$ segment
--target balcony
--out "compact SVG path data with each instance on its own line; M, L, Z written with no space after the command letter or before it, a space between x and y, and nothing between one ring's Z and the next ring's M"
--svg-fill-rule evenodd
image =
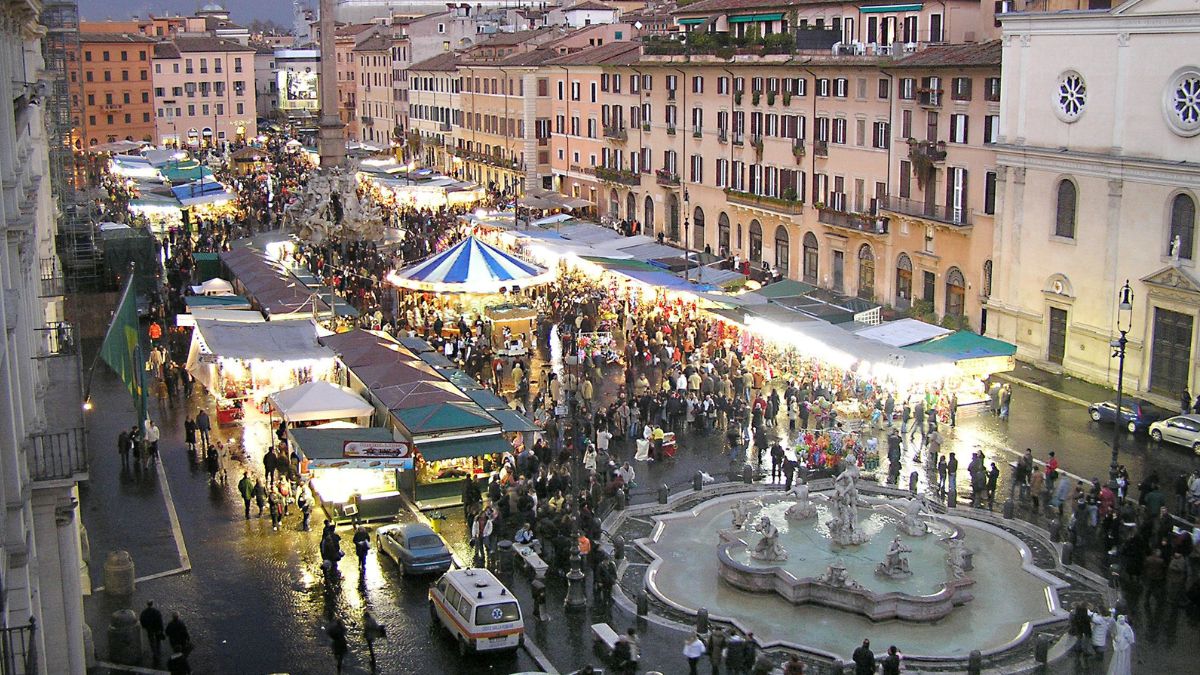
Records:
M676 91L678 90L672 89L667 89L667 100L672 101L676 100Z
M605 138L621 142L625 142L628 138L626 127L606 126L603 130L603 134Z
M660 169L655 172L657 185L675 187L680 185L680 180L679 175L664 169Z
M76 343L74 327L66 322L47 322L41 327L34 330L38 334L39 350L36 358L48 358L71 355L76 353Z
M616 183L629 186L639 186L641 182L640 175L630 171L619 169L597 166L594 171L594 175L601 181Z
M806 156L806 147L804 139L793 139L792 148L793 157L799 162L801 160Z
M454 153L457 157L465 160L479 162L500 168L509 169L517 169L519 166L517 159L507 160L500 156L496 155L491 155L480 152L457 148Z
M371 116L363 115L361 119L362 124L366 126L373 126L373 117Z
M729 139L728 137L728 133L726 129L720 129L718 132L718 142L722 144L727 143Z
M942 104L943 92L941 89L928 89L922 88L918 90L918 104L923 107L930 108L940 108Z
M549 137L538 137L537 140L537 145L540 147L545 147L549 145L550 141Z
M751 193L742 192L726 189L725 193L728 201L733 204L772 212L776 214L787 215L800 215L803 211L803 203L794 199L756 195Z
M85 430L81 427L37 434L31 436L32 444L27 459L31 479L37 481L74 480L86 480L88 471Z
M863 213L854 213L837 210L819 205L818 210L818 222L830 226L854 231L866 234L883 235L888 233L888 221L886 217L873 216Z
M956 209L906 198L891 196L887 196L880 199L879 209L936 223L963 227L968 227L972 225L971 215L969 209L961 208Z
M39 672L37 646L35 638L37 629L37 623L35 618L31 616L27 625L0 628L0 671L4 675L25 675Z
M947 156L946 141L918 141L911 138L908 139L909 149L909 156L915 166L925 163L935 164L945 162Z
M673 125L668 125L666 129L666 133L669 135L674 136L676 133L676 127Z
M66 291L66 281L57 258L43 258L40 262L40 282L39 297L45 298L63 296Z
M828 158L828 141L824 140L814 140L813 147L814 155L817 157Z
M439 130L443 132L449 132L453 129L451 123L447 122L441 122L439 126Z

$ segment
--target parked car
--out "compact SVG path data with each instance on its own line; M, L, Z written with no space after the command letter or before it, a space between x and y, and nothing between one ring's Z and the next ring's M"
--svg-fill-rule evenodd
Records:
M1170 413L1147 402L1136 399L1122 401L1122 406L1119 424L1131 433L1143 432L1153 423L1168 417ZM1115 401L1107 401L1092 404L1089 408L1089 415L1094 422L1117 423L1116 405Z
M1156 443L1164 441L1191 448L1195 453L1200 454L1200 415L1179 415L1152 423L1149 427L1149 434Z
M422 523L403 523L383 526L377 530L377 548L392 559L402 570L403 574L442 574L452 567L452 556L444 540L428 526Z

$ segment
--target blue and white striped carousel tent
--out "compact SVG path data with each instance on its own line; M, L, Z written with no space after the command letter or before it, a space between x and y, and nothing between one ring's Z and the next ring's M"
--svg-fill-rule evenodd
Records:
M553 272L519 259L471 235L448 249L408 267L390 274L387 280L400 287L418 291L485 294L496 293L503 289L522 288L547 283L553 279Z

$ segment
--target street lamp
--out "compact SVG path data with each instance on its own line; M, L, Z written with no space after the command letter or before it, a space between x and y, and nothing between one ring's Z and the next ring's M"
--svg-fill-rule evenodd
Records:
M1116 408L1116 423L1114 427L1110 468L1110 479L1115 484L1117 479L1118 471L1118 458L1120 437L1122 429L1123 381L1123 374L1128 342L1127 335L1131 328L1133 292L1127 279L1125 283L1119 291L1119 299L1117 319L1117 329L1120 337L1110 343L1113 350L1113 357L1118 359L1118 374Z

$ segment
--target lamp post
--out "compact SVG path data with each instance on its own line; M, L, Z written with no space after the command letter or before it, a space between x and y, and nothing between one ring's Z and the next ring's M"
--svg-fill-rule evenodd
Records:
M1118 458L1120 438L1123 425L1122 407L1123 403L1123 374L1128 342L1127 335L1131 328L1133 295L1128 279L1119 291L1119 299L1117 319L1117 329L1120 337L1110 343L1113 350L1113 357L1118 359L1118 372L1116 410L1116 421L1114 428L1110 469L1110 479L1115 485L1118 473Z

